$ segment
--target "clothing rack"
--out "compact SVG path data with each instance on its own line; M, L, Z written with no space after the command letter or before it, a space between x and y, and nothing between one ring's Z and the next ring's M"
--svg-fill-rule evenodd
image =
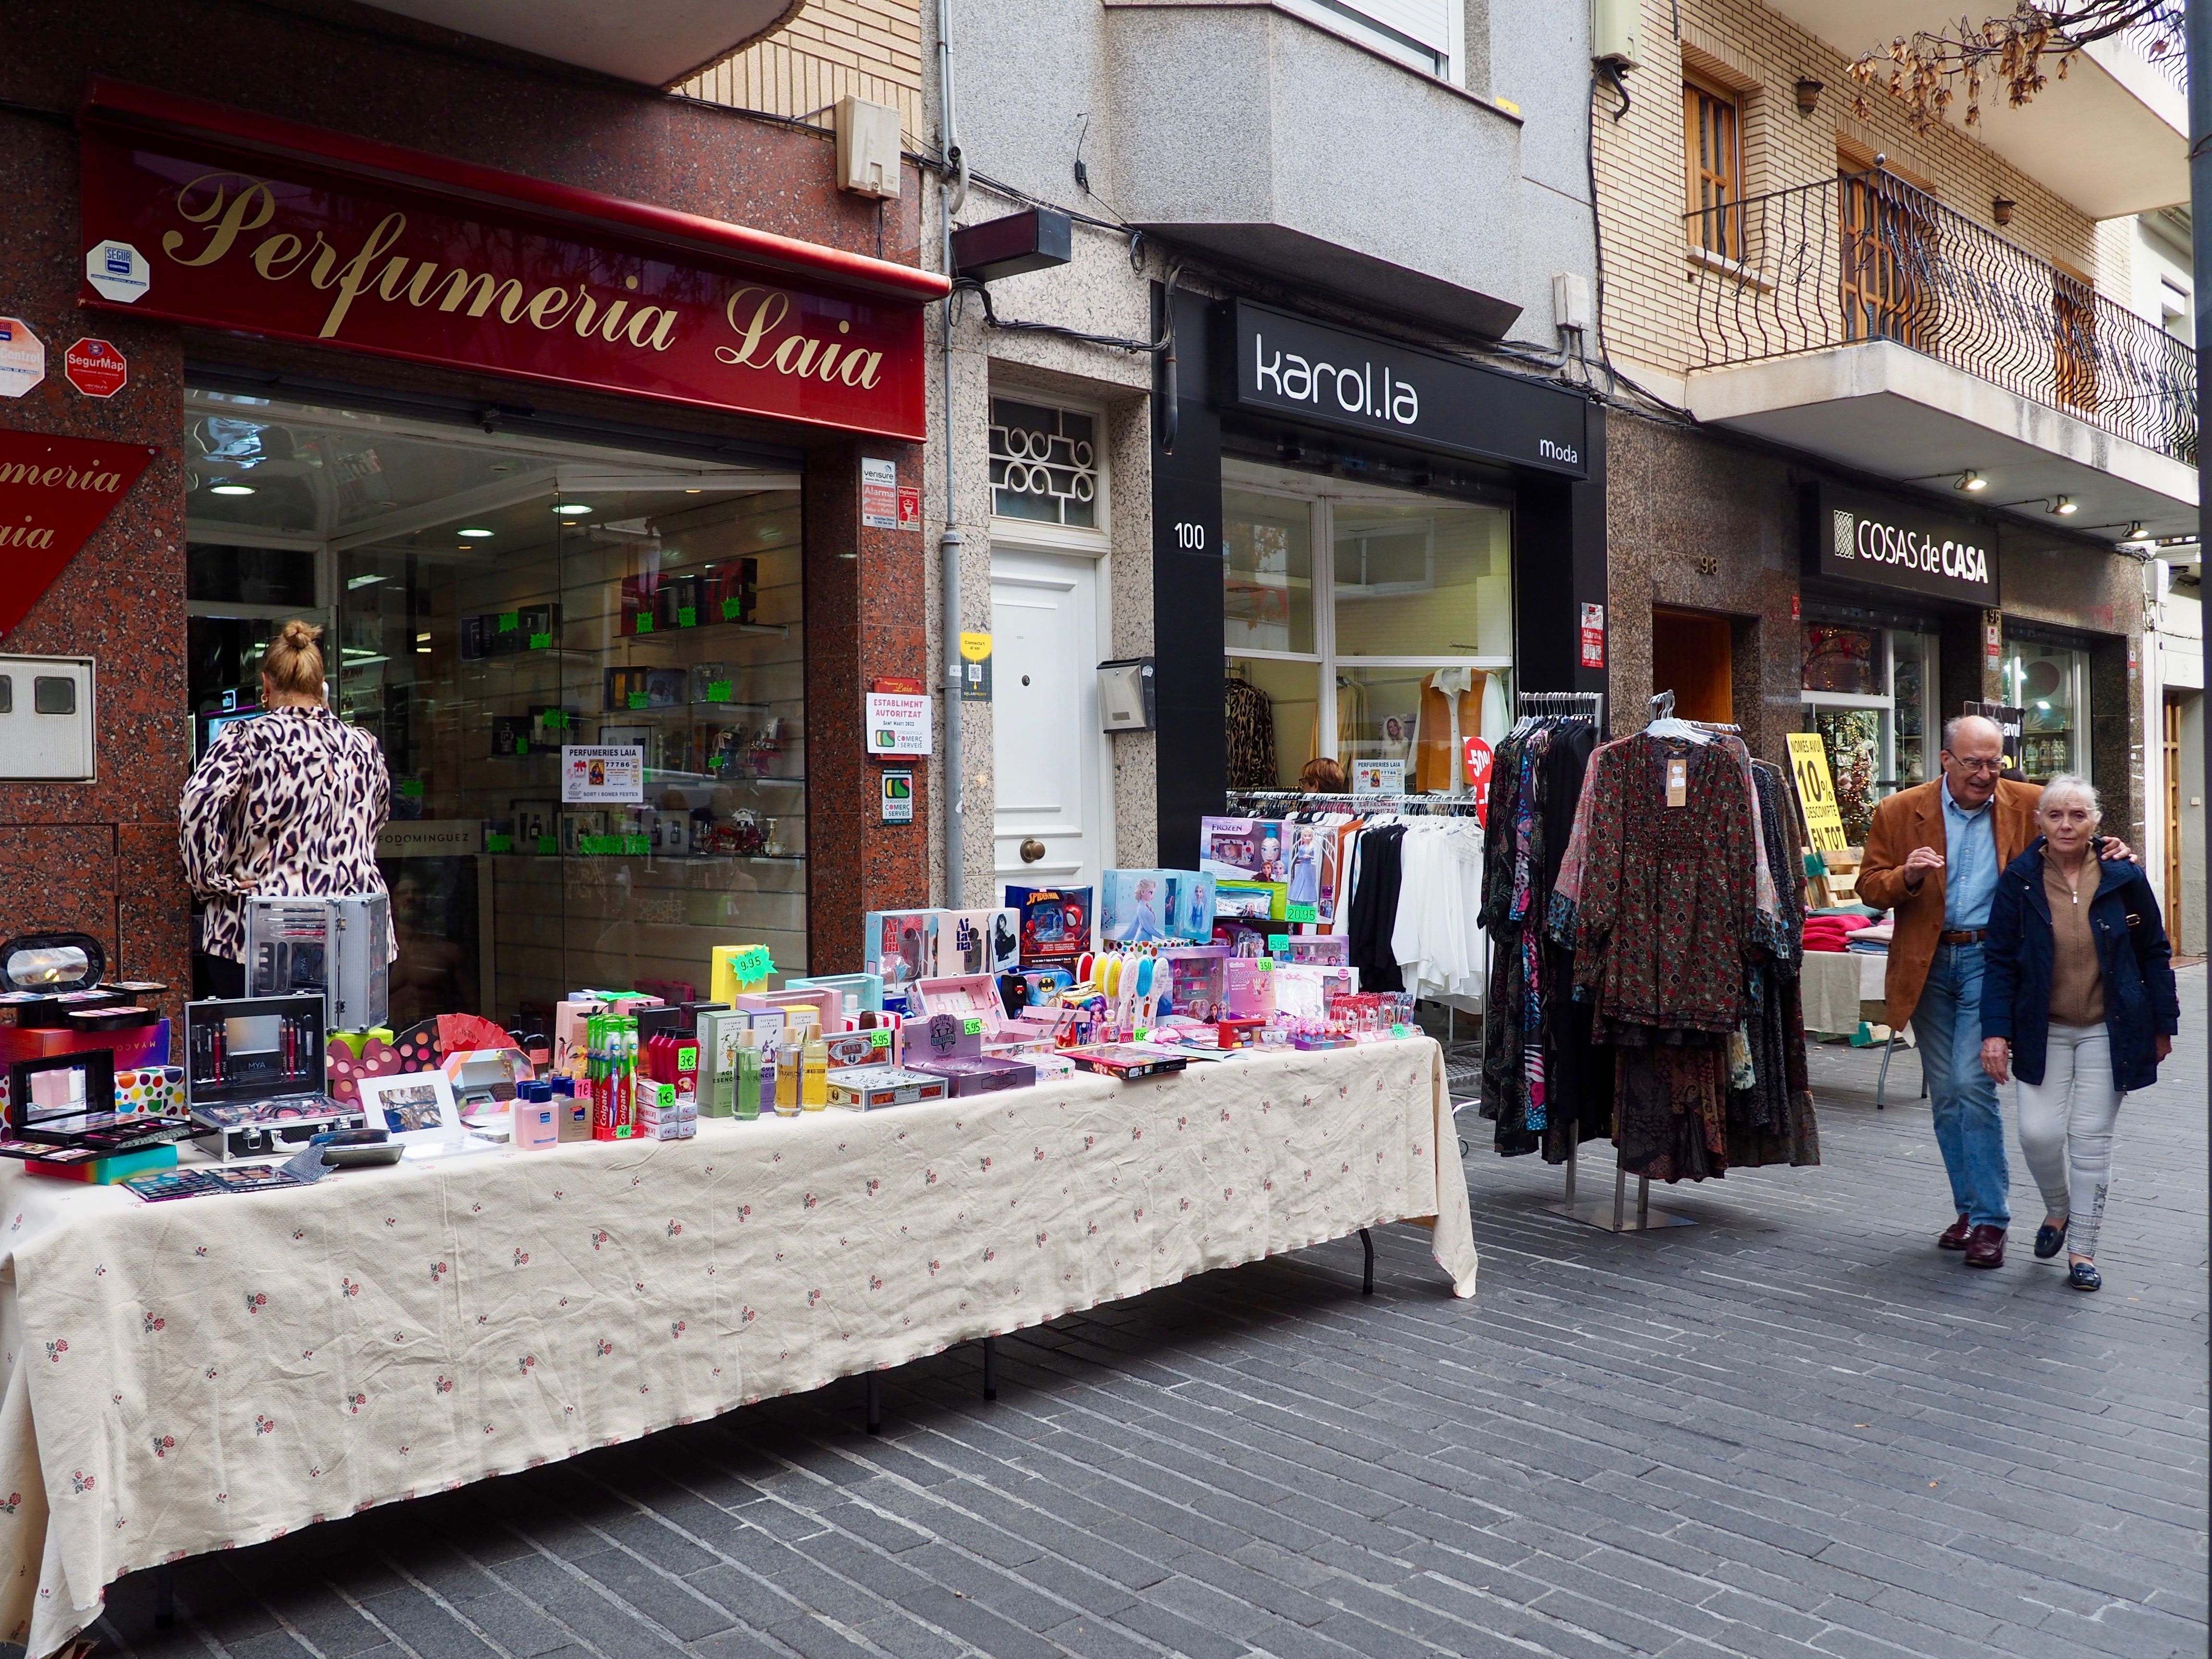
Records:
M1609 1206L1601 1199L1577 1200L1578 1142L1569 1143L1562 1202L1545 1207L1551 1212L1613 1233L1645 1231L1694 1224L1692 1218L1664 1210L1653 1210L1650 1201L1648 1176L1638 1176L1633 1220L1627 1217L1626 1171L1616 1165L1613 1194ZM1676 697L1670 689L1650 698L1647 721L1672 716ZM1598 694L1561 694L1523 693L1523 714L1540 714L1547 711L1527 706L1528 699L1582 696L1595 698ZM1739 728L1703 722L1689 722L1716 732L1735 732Z
M1603 728L1604 693L1595 692L1553 691L1522 691L1516 694L1516 718L1586 715L1601 732Z
M1266 816L1268 811L1283 810L1300 802L1345 803L1353 807L1406 816L1475 816L1477 808L1472 798L1429 794L1380 793L1355 795L1348 793L1246 789L1226 792L1227 805L1242 812L1249 805L1256 808L1246 816Z

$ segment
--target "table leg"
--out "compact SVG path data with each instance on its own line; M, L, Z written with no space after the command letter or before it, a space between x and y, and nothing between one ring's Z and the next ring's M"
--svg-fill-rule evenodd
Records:
M994 1401L998 1396L997 1376L997 1357L994 1337L987 1336L983 1340L983 1397L986 1401Z
M155 1622L156 1629L167 1629L173 1626L175 1613L175 1597L173 1565L164 1562L154 1567Z
M880 1376L878 1372L870 1371L865 1376L866 1431L872 1436L881 1432Z
M1372 1296L1374 1289L1375 1249L1369 1229L1363 1228L1358 1231L1363 1247L1364 1258L1362 1296Z

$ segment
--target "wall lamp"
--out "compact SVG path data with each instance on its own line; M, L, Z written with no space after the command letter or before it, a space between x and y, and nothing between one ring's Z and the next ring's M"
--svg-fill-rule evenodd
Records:
M1991 204L1992 216L1996 224L2000 227L2009 226L2017 204L2014 199L1998 197L1993 198Z
M1796 105L1802 116L1809 117L1815 113L1820 95L1825 88L1822 81L1808 77L1801 77L1795 83Z

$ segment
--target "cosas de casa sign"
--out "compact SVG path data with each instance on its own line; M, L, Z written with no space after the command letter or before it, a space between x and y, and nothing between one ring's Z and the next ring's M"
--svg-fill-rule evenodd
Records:
M1804 559L1808 574L1865 585L1890 587L1985 607L1999 604L1996 532L1992 526L1921 509L1913 505L1822 483L1807 487Z
M82 116L84 304L264 336L912 440L924 436L921 304L945 289L930 273L722 223L131 88L97 84Z

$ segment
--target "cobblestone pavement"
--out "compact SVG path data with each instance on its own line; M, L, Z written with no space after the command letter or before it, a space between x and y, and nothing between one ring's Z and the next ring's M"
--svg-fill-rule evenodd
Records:
M982 1402L974 1349L907 1367L886 1380L883 1437L862 1433L857 1382L178 1568L179 1624L157 1634L143 1576L115 1589L106 1643L144 1656L744 1659L756 1656L1842 1656L1845 1658L2203 1655L2207 1647L2207 1138L2203 969L2184 975L2191 1028L2163 1085L2124 1108L2099 1295L2073 1293L2027 1249L2039 1202L2014 1156L2015 1255L1999 1273L1971 1273L1931 1247L1948 1197L1912 1058L1899 1058L1887 1111L1873 1107L1874 1054L1816 1050L1825 1167L1747 1173L1663 1198L1698 1225L1617 1237L1549 1215L1559 1172L1475 1147L1468 1164L1485 1266L1478 1299L1454 1303L1413 1228L1381 1232L1377 1294L1363 1301L1356 1240L1202 1279L1001 1343L1001 1398Z

